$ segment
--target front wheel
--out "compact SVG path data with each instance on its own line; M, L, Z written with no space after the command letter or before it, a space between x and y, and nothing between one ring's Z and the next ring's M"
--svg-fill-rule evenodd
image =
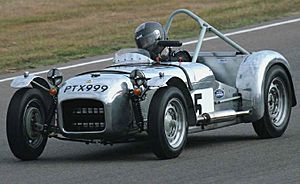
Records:
M168 159L178 157L182 151L186 143L187 137L187 113L186 111L187 107L185 99L182 93L178 88L174 87L166 87L158 90L155 94L151 102L149 110L148 119L148 131L150 138L151 146L153 151L158 158L163 159Z
M285 131L288 125L289 120L291 112L292 100L292 91L291 84L288 77L286 71L282 67L275 65L269 69L266 75L265 81L264 92L264 105L265 103L264 115L259 121L253 122L253 126L256 133L262 138L273 138L281 136Z
M46 110L42 93L38 89L24 88L17 91L12 98L10 102L7 114L7 137L10 149L14 155L18 158L22 160L31 160L36 159L40 156L44 149L47 141L47 136L42 135L39 130L41 126L45 125L46 117Z

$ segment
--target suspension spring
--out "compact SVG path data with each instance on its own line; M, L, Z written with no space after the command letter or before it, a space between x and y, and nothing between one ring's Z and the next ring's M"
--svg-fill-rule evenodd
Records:
M143 117L142 112L140 101L136 100L138 101L133 101L133 109L135 117L136 123L140 130L143 131L144 129L144 121Z

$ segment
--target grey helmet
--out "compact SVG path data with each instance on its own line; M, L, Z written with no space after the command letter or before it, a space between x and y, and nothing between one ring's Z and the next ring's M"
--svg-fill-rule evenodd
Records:
M149 51L150 54L152 58L154 58L159 54L161 53L164 48L165 47L159 46L157 44L158 40L164 40L166 39L166 35L165 31L163 27L160 23L156 22L145 22L138 26L135 31L135 40L138 48L144 49L148 51Z

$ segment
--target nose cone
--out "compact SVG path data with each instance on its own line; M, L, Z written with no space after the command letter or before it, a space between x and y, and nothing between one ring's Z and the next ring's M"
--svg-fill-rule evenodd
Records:
M99 100L105 103L111 103L117 95L124 95L128 93L128 89L133 87L128 76L123 75L111 74L102 74L94 78L94 74L85 74L87 75L82 75L74 77L66 81L59 91L58 100L61 101L71 99L79 98L83 99L90 98Z

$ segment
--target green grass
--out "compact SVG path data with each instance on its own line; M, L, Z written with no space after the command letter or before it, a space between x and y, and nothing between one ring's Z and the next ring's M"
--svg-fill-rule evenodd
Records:
M300 12L300 0L192 0L186 1L170 0L166 1L156 0L68 0L63 1L59 0L0 0L0 73L12 72L28 68L34 68L45 65L51 65L91 56L112 53L120 48L131 47L135 46L133 37L133 33L136 27L143 22L148 21L158 21L164 24L171 12L180 8L186 8L191 10L200 16L212 25L221 30L239 27L278 18L296 12ZM177 39L195 37L199 31L197 25L190 19L186 19L186 16L182 15L175 19L171 29L170 37L176 36Z

